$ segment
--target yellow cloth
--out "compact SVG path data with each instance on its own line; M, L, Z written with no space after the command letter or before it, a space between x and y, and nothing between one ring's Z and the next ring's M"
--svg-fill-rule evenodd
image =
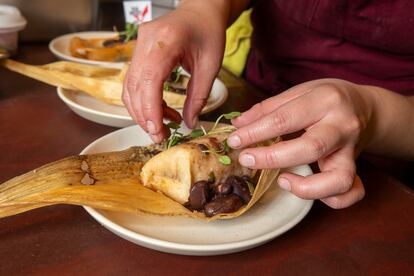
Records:
M227 29L226 34L226 43L223 62L223 66L237 76L241 76L245 67L245 66L250 49L251 41L251 37L253 29L251 24L250 15L252 10L250 9L243 12L235 22Z

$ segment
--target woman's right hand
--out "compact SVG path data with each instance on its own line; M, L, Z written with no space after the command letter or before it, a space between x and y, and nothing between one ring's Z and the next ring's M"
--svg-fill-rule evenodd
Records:
M149 133L155 142L160 142L168 136L169 131L163 123L163 118L165 117L178 122L182 120L179 113L165 104L162 99L163 84L175 66L182 65L191 75L184 106L183 117L187 126L193 128L197 122L198 115L206 104L212 85L221 65L225 41L225 32L229 15L229 8L225 1L184 1L178 9L159 19L139 25L138 41L131 64L124 80L123 101L134 120L145 130Z

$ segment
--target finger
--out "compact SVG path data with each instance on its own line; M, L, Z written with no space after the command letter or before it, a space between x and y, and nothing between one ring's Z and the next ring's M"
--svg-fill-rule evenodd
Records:
M343 143L342 134L333 126L326 124L322 124L304 133L301 137L294 139L277 143L267 147L250 148L242 151L239 157L240 164L247 167L259 169L270 168L283 168L312 163L330 154L338 149Z
M170 136L170 129L165 126L164 126L160 132L160 133L154 135L150 134L151 139L156 143L160 143L166 139L166 138Z
M186 124L189 128L194 128L196 125L198 120L198 116L206 104L215 78L218 72L218 65L214 63L208 61L204 61L199 64L195 65L187 88L187 96L184 104L183 115L184 120Z
M355 173L353 169L344 169L340 170L324 172L305 177L290 173L283 173L279 176L278 183L281 188L291 192L297 196L304 199L319 199L334 196L348 192L352 187L354 180Z
M284 104L310 91L314 85L311 81L303 84L295 86L276 96L267 99L255 105L247 111L242 113L242 115L232 120L233 125L239 128L255 121L270 113Z
M141 71L140 82L137 89L140 99L136 99L135 103L137 106L134 103L134 98L132 98L133 108L141 108L148 132L153 135L160 133L163 128L163 113L162 102L163 84L176 64L176 61L167 60L161 55L155 54L149 56L152 63L144 65Z
M271 138L290 133L304 129L318 121L325 115L325 107L315 108L315 106L320 101L319 96L315 93L307 93L288 102L270 113L246 126L242 127L231 134L228 140L229 147L238 148L244 147L258 142L267 140Z
M128 112L134 121L137 122L137 119L133 111L132 105L131 102L129 93L127 89L126 90L126 85L124 85L123 88L122 96L122 100L124 104L124 105L127 109Z
M361 200L365 195L365 190L362 181L358 175L356 175L355 180L351 189L347 192L343 194L326 198L320 200L332 208L336 209L340 209L348 207L352 205Z
M145 121L143 117L142 113L140 109L136 109L132 106L131 95L130 91L135 89L135 80L133 80L134 77L127 74L125 79L124 82L123 88L122 99L130 115L135 122L142 128L147 132Z
M344 148L332 154L329 161L325 161L327 165L324 166L331 168L320 173L308 176L305 177L290 173L282 173L278 179L278 183L281 188L289 191L301 198L308 199L319 199L334 196L348 192L351 189L355 179L356 170L355 163L350 150L346 148Z

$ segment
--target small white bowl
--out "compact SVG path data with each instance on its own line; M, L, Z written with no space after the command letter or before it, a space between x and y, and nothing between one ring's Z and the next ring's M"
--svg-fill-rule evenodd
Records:
M25 28L27 23L26 19L22 16L20 12L16 7L8 5L0 5L0 47L5 49L12 55L16 54L18 46L18 32Z

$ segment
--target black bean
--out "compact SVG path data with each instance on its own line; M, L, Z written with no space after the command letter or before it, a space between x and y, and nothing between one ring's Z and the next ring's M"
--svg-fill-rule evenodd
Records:
M231 185L233 189L233 193L239 196L243 201L246 204L251 200L252 196L250 192L249 188L246 182L242 177L235 176L231 176L229 177L228 177L225 183L228 185Z
M209 197L209 188L210 190L209 183L206 181L197 181L193 186L190 191L189 200L189 207L193 210L201 210L206 203Z
M234 194L231 194L231 195L223 197L219 197L212 201L204 205L204 212L207 217L211 217L218 214L227 213L231 213L239 210L243 205L243 203L240 197Z
M215 194L220 196L229 195L231 192L232 194L233 189L232 185L229 184L225 182L226 183L222 183L216 186L215 190Z

